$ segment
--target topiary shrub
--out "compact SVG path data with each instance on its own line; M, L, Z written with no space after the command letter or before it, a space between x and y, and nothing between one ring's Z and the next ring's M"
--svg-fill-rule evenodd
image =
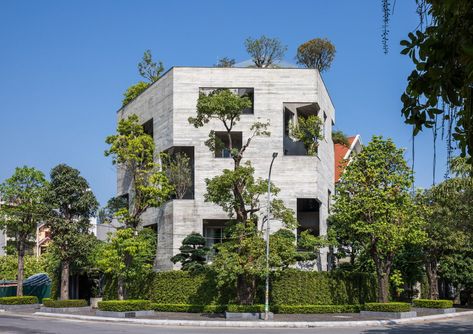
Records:
M413 299L412 303L414 307L423 308L430 308L439 309L452 308L453 306L453 301L451 300L439 300L419 299Z
M110 300L108 301L102 301L98 302L98 309L102 311L125 312L134 311L153 310L152 303L148 300Z
M152 309L158 312L176 312L199 313L222 313L227 309L227 305L207 305L185 304L164 304L152 303Z
M356 313L360 312L360 305L279 305L274 307L274 312L284 314L310 314L333 313Z
M13 296L9 297L1 297L0 300L0 305L21 305L34 304L38 304L39 302L38 298L35 296Z
M378 312L407 312L411 310L411 305L407 303L397 302L392 302L390 303L368 303L363 306L363 310L367 311Z
M88 306L88 304L86 300L80 299L60 300L53 300L49 298L44 298L43 300L43 304L45 307L56 308L65 308L72 307L70 308L80 307L84 307Z

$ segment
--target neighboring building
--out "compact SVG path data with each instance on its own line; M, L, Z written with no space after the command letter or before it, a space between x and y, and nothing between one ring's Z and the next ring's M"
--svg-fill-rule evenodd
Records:
M241 145L248 137L251 125L257 121L270 121L271 137L259 137L254 139L244 154L244 159L252 162L257 177L267 178L272 152L278 152L272 171L272 180L281 190L278 197L296 213L300 226L297 231L310 230L316 235L326 235L330 196L334 191L334 147L331 136L335 115L334 108L319 72L313 69L278 69L173 67L139 96L117 112L119 120L133 114L138 115L147 133L153 136L157 152L184 152L190 157L193 168L193 188L184 199L169 201L159 209L150 209L143 216L144 226L154 227L158 233L158 246L155 266L157 270L169 270L177 267L169 259L177 253L183 239L193 231L202 233L207 239L208 247L222 241L223 231L229 216L219 207L203 200L206 189L205 179L221 174L223 168L232 168L233 162L227 151L212 153L204 143L213 129L218 137L224 129L221 123L212 121L202 128L194 128L187 119L196 115L196 106L199 93L208 93L217 88L230 88L236 93L250 97L254 105L244 112L233 133L235 143ZM301 142L294 142L289 135L289 125L299 116L306 116L314 114L322 118L324 137L319 143L318 156L308 156ZM131 184L126 172L119 167L117 181L117 196L128 196ZM318 267L327 270L327 249L322 249ZM279 222L271 221L272 233L281 226Z
M349 146L339 143L334 143L334 158L335 156L334 163L335 161L334 169L335 170L334 177L335 184L339 181L346 167L357 154L361 152L362 148L362 144L360 135L355 136L347 137Z

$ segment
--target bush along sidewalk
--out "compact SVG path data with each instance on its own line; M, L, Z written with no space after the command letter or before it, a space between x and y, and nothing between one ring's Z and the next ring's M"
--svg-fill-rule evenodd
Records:
M54 300L46 297L43 301L43 305L40 311L50 313L71 313L88 311L91 309L86 300L81 299L59 300Z
M313 314L336 313L360 313L360 305L280 305L273 308L275 313L286 314Z
M420 311L421 309L424 313L431 314L441 314L456 313L456 309L453 306L453 300L438 300L420 299L416 299L411 302L415 308Z
M417 313L415 311L411 311L411 306L409 303L395 302L389 303L366 303L362 308L361 314L369 316L379 316L386 317L392 319L412 318L417 316Z
M14 296L10 297L0 297L0 308L9 311L14 311L26 309L36 308L40 308L40 306L37 296L21 296L19 297Z
M149 316L154 315L153 304L148 300L111 300L105 301L98 302L98 309L96 312L97 316L113 317L122 318L128 318L142 316Z

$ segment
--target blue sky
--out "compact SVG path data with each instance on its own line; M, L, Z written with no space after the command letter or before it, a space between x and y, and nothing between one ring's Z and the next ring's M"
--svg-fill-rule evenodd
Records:
M332 68L323 76L336 108L336 128L350 134L360 133L365 143L375 134L393 138L397 145L406 148L406 158L411 162L411 129L402 122L400 98L412 67L407 57L400 55L399 41L418 26L414 0L397 1L390 28L389 55L383 53L381 42L382 9L380 0L364 1L279 1L275 0L255 1L150 1L126 0L36 1L1 0L0 8L0 181L10 176L16 166L27 165L36 167L47 174L57 163L66 163L80 170L87 179L100 202L104 204L115 192L115 169L103 153L106 147L103 139L115 130L116 110L120 107L123 90L140 80L136 66L144 50L151 49L155 58L163 61L166 69L176 65L211 66L222 56L234 57L238 62L248 59L243 43L246 37L264 35L280 38L288 47L285 61L292 62L298 45L314 37L327 37L336 45L337 53ZM416 138L416 186L427 187L432 183L432 131L427 131ZM438 143L437 181L443 177L446 156L444 144Z

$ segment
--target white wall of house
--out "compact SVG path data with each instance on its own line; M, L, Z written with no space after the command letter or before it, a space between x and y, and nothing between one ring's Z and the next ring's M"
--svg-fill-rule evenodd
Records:
M257 121L265 122L269 120L271 136L255 138L243 156L252 162L257 177L266 178L273 151L279 153L273 165L272 180L281 190L278 197L284 201L287 206L297 212L297 198L315 198L320 205L317 228L322 236L326 233L326 222L328 215L328 193L334 193L334 170L333 143L331 137L332 125L335 121L335 110L322 80L317 70L307 69L206 68L174 67L142 94L118 112L118 119L124 118L132 114L137 114L143 123L153 118L155 143L158 152L177 146L194 146L194 155L195 199L171 200L160 209L148 210L143 219L145 225L157 224L158 236L158 246L156 264L156 270L168 270L175 267L169 259L173 255L177 253L184 237L194 231L203 233L203 221L211 219L227 219L227 215L218 206L204 202L204 195L206 191L205 180L220 174L224 168L231 168L233 164L232 158L216 158L204 143L208 138L209 130L224 131L223 125L217 121L213 121L201 128L197 129L188 123L188 118L196 115L196 106L200 88L254 88L254 113L242 115L240 121L233 131L241 131L244 143L250 134L250 126ZM284 155L284 104L298 104L317 104L320 109L318 113L320 117L326 116L325 125L325 138L319 142L318 156ZM125 171L118 169L117 195L128 193L130 184ZM322 269L326 269L326 249L321 254ZM277 230L281 225L277 222L272 222L272 231Z

